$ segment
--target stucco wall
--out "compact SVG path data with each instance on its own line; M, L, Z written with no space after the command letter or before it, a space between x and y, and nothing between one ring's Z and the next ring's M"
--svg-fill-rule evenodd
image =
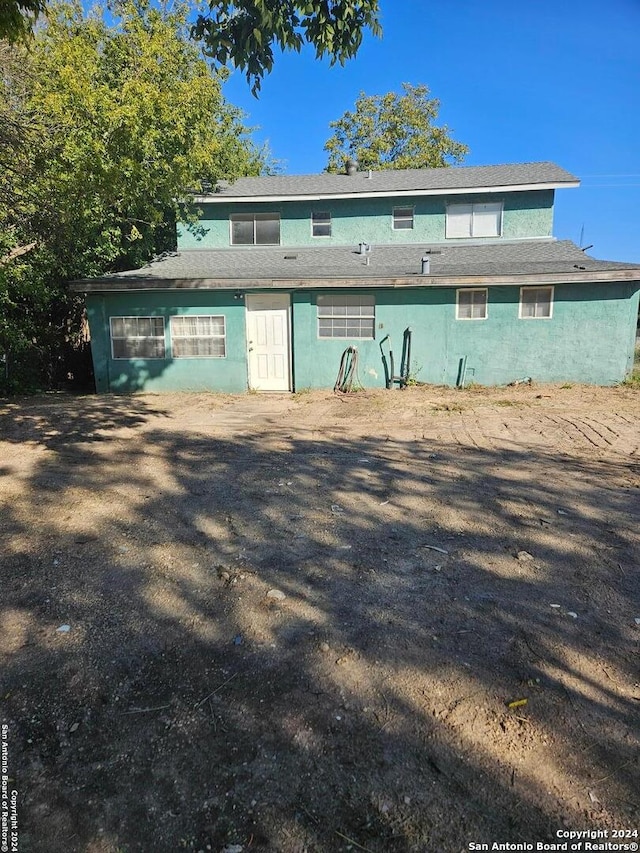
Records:
M518 318L519 286L498 286L490 288L487 320L455 320L455 288L424 288L413 290L381 290L376 292L376 340L318 339L316 299L319 291L292 293L292 362L294 389L333 387L342 351L351 344L359 347L360 377L366 387L384 387L384 374L379 342L390 334L398 369L404 329L409 325L413 331L412 372L419 381L456 385L462 359L466 357L467 382L501 384L529 376L538 381L569 381L611 384L622 381L632 368L640 283L624 283L555 285L552 319L523 320ZM234 298L234 294L206 291L169 291L148 293L94 294L87 297L97 389L101 391L158 390L199 390L242 391L247 389L245 310L243 301ZM224 314L226 321L227 356L219 359L172 359L168 327L171 314ZM109 316L165 316L167 351L165 360L113 360L108 336Z
M229 217L231 213L275 212L281 215L281 246L328 245L350 245L363 241L374 244L439 242L445 240L445 208L447 196L393 199L340 199L316 202L254 203L229 204L221 203L199 205L202 212L199 225L203 233L196 233L183 224L178 227L178 249L209 248L224 248L230 245ZM552 236L553 190L487 195L459 196L449 197L450 201L460 203L467 201L504 201L503 226L503 238L508 239ZM311 212L327 211L332 213L332 237L313 237L311 231ZM414 228L410 230L392 230L392 211L394 207L414 207Z
M165 291L161 292L109 294L90 294L87 298L87 310L91 332L91 343L97 391L176 390L214 390L231 392L247 390L247 378L244 301L233 298L235 293L204 291ZM225 316L226 334L226 358L172 358L169 328L169 317L177 314L184 315L213 314ZM109 335L109 318L113 316L161 316L165 318L166 359L112 359Z

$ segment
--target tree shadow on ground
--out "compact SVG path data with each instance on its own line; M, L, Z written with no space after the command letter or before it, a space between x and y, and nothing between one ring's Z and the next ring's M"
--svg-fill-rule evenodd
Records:
M384 441L373 427L368 437L314 437L285 423L214 436L183 430L157 405L134 397L13 403L0 409L0 436L7 451L1 470L3 626L2 718L9 726L12 769L16 774L24 848L36 851L220 850L233 842L250 851L459 851L473 842L554 840L562 828L631 826L638 807L638 701L636 645L638 494L623 486L630 467L625 460L575 459L549 451L460 448L433 441Z

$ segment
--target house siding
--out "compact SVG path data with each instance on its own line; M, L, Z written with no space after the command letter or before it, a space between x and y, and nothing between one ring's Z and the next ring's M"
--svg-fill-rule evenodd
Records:
M624 380L632 368L640 283L559 284L554 287L553 316L549 319L519 320L520 287L515 284L488 287L488 316L486 320L456 320L456 291L455 287L359 290L376 296L375 340L318 339L316 299L321 290L293 292L292 297L292 368L295 389L333 387L342 353L348 345L358 346L360 379L365 387L384 387L384 373L379 342L390 334L397 370L400 362L403 330L409 325L413 331L411 372L419 382L456 385L462 359L466 357L467 381L490 385L501 384L529 376L540 382L572 381L608 385ZM239 392L247 389L245 305L232 291L166 291L89 294L87 299L97 391L173 390L208 390ZM173 314L223 314L226 318L226 359L172 359L168 320ZM109 316L164 316L167 353L164 360L112 360L109 337Z
M279 213L281 218L281 246L316 246L357 244L362 241L373 244L437 243L445 240L445 214L447 201L459 203L504 200L502 239L519 239L552 236L554 190L539 190L497 194L486 194L366 199L340 199L299 202L221 203L199 205L202 214L199 220L197 233L183 224L178 226L178 249L209 249L230 247L229 216L233 213L268 212ZM332 214L332 237L313 237L311 231L311 212L328 210ZM392 230L392 212L394 207L414 207L414 228L409 230ZM487 238L494 241L502 238Z

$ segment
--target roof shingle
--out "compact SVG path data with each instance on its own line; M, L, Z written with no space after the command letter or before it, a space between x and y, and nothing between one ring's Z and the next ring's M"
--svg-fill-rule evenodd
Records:
M282 175L240 178L232 182L220 182L213 194L197 197L206 201L228 200L232 198L280 197L350 195L366 195L374 193L417 193L501 187L537 184L558 185L575 185L579 179L550 161L521 164L462 167L447 167L427 169L385 170L366 172L357 172L353 175L324 173L309 175Z

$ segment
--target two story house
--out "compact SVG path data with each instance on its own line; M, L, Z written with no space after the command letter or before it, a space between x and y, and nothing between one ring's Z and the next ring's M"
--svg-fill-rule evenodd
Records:
M411 374L423 382L452 385L473 381L480 384L503 384L527 376L539 381L572 381L611 385L624 379L632 369L640 277L638 265L592 259L575 244L552 237L554 194L557 189L578 186L578 179L550 162L513 165L363 172L350 163L344 174L242 178L195 198L201 214L197 227L179 226L177 251L140 269L74 283L75 290L85 291L97 391L161 390L278 391L333 387L343 351L350 346L358 347L360 380L366 387L385 387L384 346L401 347L405 328L412 328Z

